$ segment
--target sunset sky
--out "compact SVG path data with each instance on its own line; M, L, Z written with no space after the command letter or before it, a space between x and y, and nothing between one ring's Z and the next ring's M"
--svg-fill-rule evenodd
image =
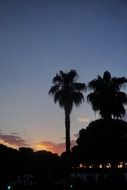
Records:
M111 71L112 76L122 77L123 76L127 77L127 0L0 0L0 143L17 148L23 146L29 146L36 150L44 149L59 153L64 150L65 135L64 120L64 111L54 104L53 99L47 94L52 84L52 79L59 70L68 71L71 69L76 69L79 75L78 81L87 83L98 75L102 75L105 70ZM86 102L78 108L74 108L71 115L71 135L73 145L80 129L85 128L89 122L98 118L98 115L93 112L90 105ZM127 88L123 90L127 92ZM85 99L87 94L85 93Z

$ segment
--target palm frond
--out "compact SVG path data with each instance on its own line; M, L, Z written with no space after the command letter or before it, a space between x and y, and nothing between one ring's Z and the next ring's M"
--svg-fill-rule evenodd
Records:
M108 83L109 83L111 79L111 75L109 71L105 71L103 75L103 80Z
M49 91L49 94L53 94L52 95L56 93L58 91L59 87L58 85L55 85L51 86L51 87Z
M79 91L85 91L86 89L86 85L83 83L73 83L73 86L72 86L74 90Z
M56 104L57 100L58 102L61 101L63 95L62 91L59 91L55 93L54 96L54 101Z
M118 78L114 77L111 77L111 75L109 71L105 71L103 75L103 77L98 76L98 78L93 80L88 83L88 87L91 91L92 90L94 91L87 96L87 101L91 103L94 111L99 111L102 117L121 117L125 112L125 110L124 105L127 104L127 96L124 92L120 92L121 87L127 83L127 78L123 77Z
M73 81L73 82L78 78L78 74L77 74L76 70L71 70L68 74L68 80Z
M116 89L120 90L121 87L126 87L127 79L127 78L123 77L118 78L114 77L113 76L112 81L113 85L117 88Z
M59 83L59 85L62 81L62 79L60 75L56 74L57 75L53 78L52 83L54 84Z
M88 85L88 89L93 90L95 90L100 89L100 88L103 84L103 79L100 77L97 78L99 79L95 79L89 82Z
M71 95L73 95L73 102L76 106L77 107L84 102L84 97L82 93L78 92L75 92Z
M50 88L49 93L50 95L51 93L54 97L54 102L56 103L58 102L61 108L62 107L67 108L69 111L70 113L71 111L74 103L77 106L81 104L84 100L84 95L83 97L82 91L86 90L86 85L83 83L77 83L76 80L78 76L76 70L70 70L70 72L66 73L65 73L62 71L61 71L57 74L56 75L53 79L52 83L56 85L54 85Z

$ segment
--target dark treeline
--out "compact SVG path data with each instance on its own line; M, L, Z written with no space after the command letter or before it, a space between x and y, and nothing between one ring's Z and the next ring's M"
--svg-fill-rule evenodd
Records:
M17 150L6 146L1 144L0 147L0 164L1 162L0 171L1 175L0 180L0 189L6 189L11 187L9 186L14 187L11 189L33 189L31 188L38 189L38 190L43 187L47 189L51 186L53 187L56 180L63 177L65 175L66 167L63 161L58 155L51 152L45 151L46 150L38 151L34 152L31 148L21 147Z

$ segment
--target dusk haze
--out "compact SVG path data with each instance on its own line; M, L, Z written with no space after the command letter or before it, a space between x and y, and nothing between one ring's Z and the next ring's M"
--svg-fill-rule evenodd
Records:
M65 121L64 110L60 108L58 103L55 105L53 100L48 93L52 85L52 80L54 76L61 71L66 73L72 70L76 71L78 75L77 82L83 83L87 85L91 80L96 79L98 75L103 76L104 71L109 71L112 77L127 77L127 0L0 0L0 143L16 149L20 147L30 147L34 150L45 150L60 154L66 150L65 141ZM76 140L79 132L82 128L86 128L90 122L100 118L99 113L93 111L91 105L87 100L88 91L83 92L85 101L78 107L73 106L70 118L71 129L70 127L71 147L76 144ZM127 94L127 87L120 89ZM121 119L127 121L127 113Z

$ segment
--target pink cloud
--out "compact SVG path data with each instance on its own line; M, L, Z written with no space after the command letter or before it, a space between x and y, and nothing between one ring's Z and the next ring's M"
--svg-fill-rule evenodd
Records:
M25 141L24 139L17 135L11 134L13 135L7 135L0 132L0 139L2 142L6 144L6 143L13 146L19 147L24 146L28 146L28 145Z

